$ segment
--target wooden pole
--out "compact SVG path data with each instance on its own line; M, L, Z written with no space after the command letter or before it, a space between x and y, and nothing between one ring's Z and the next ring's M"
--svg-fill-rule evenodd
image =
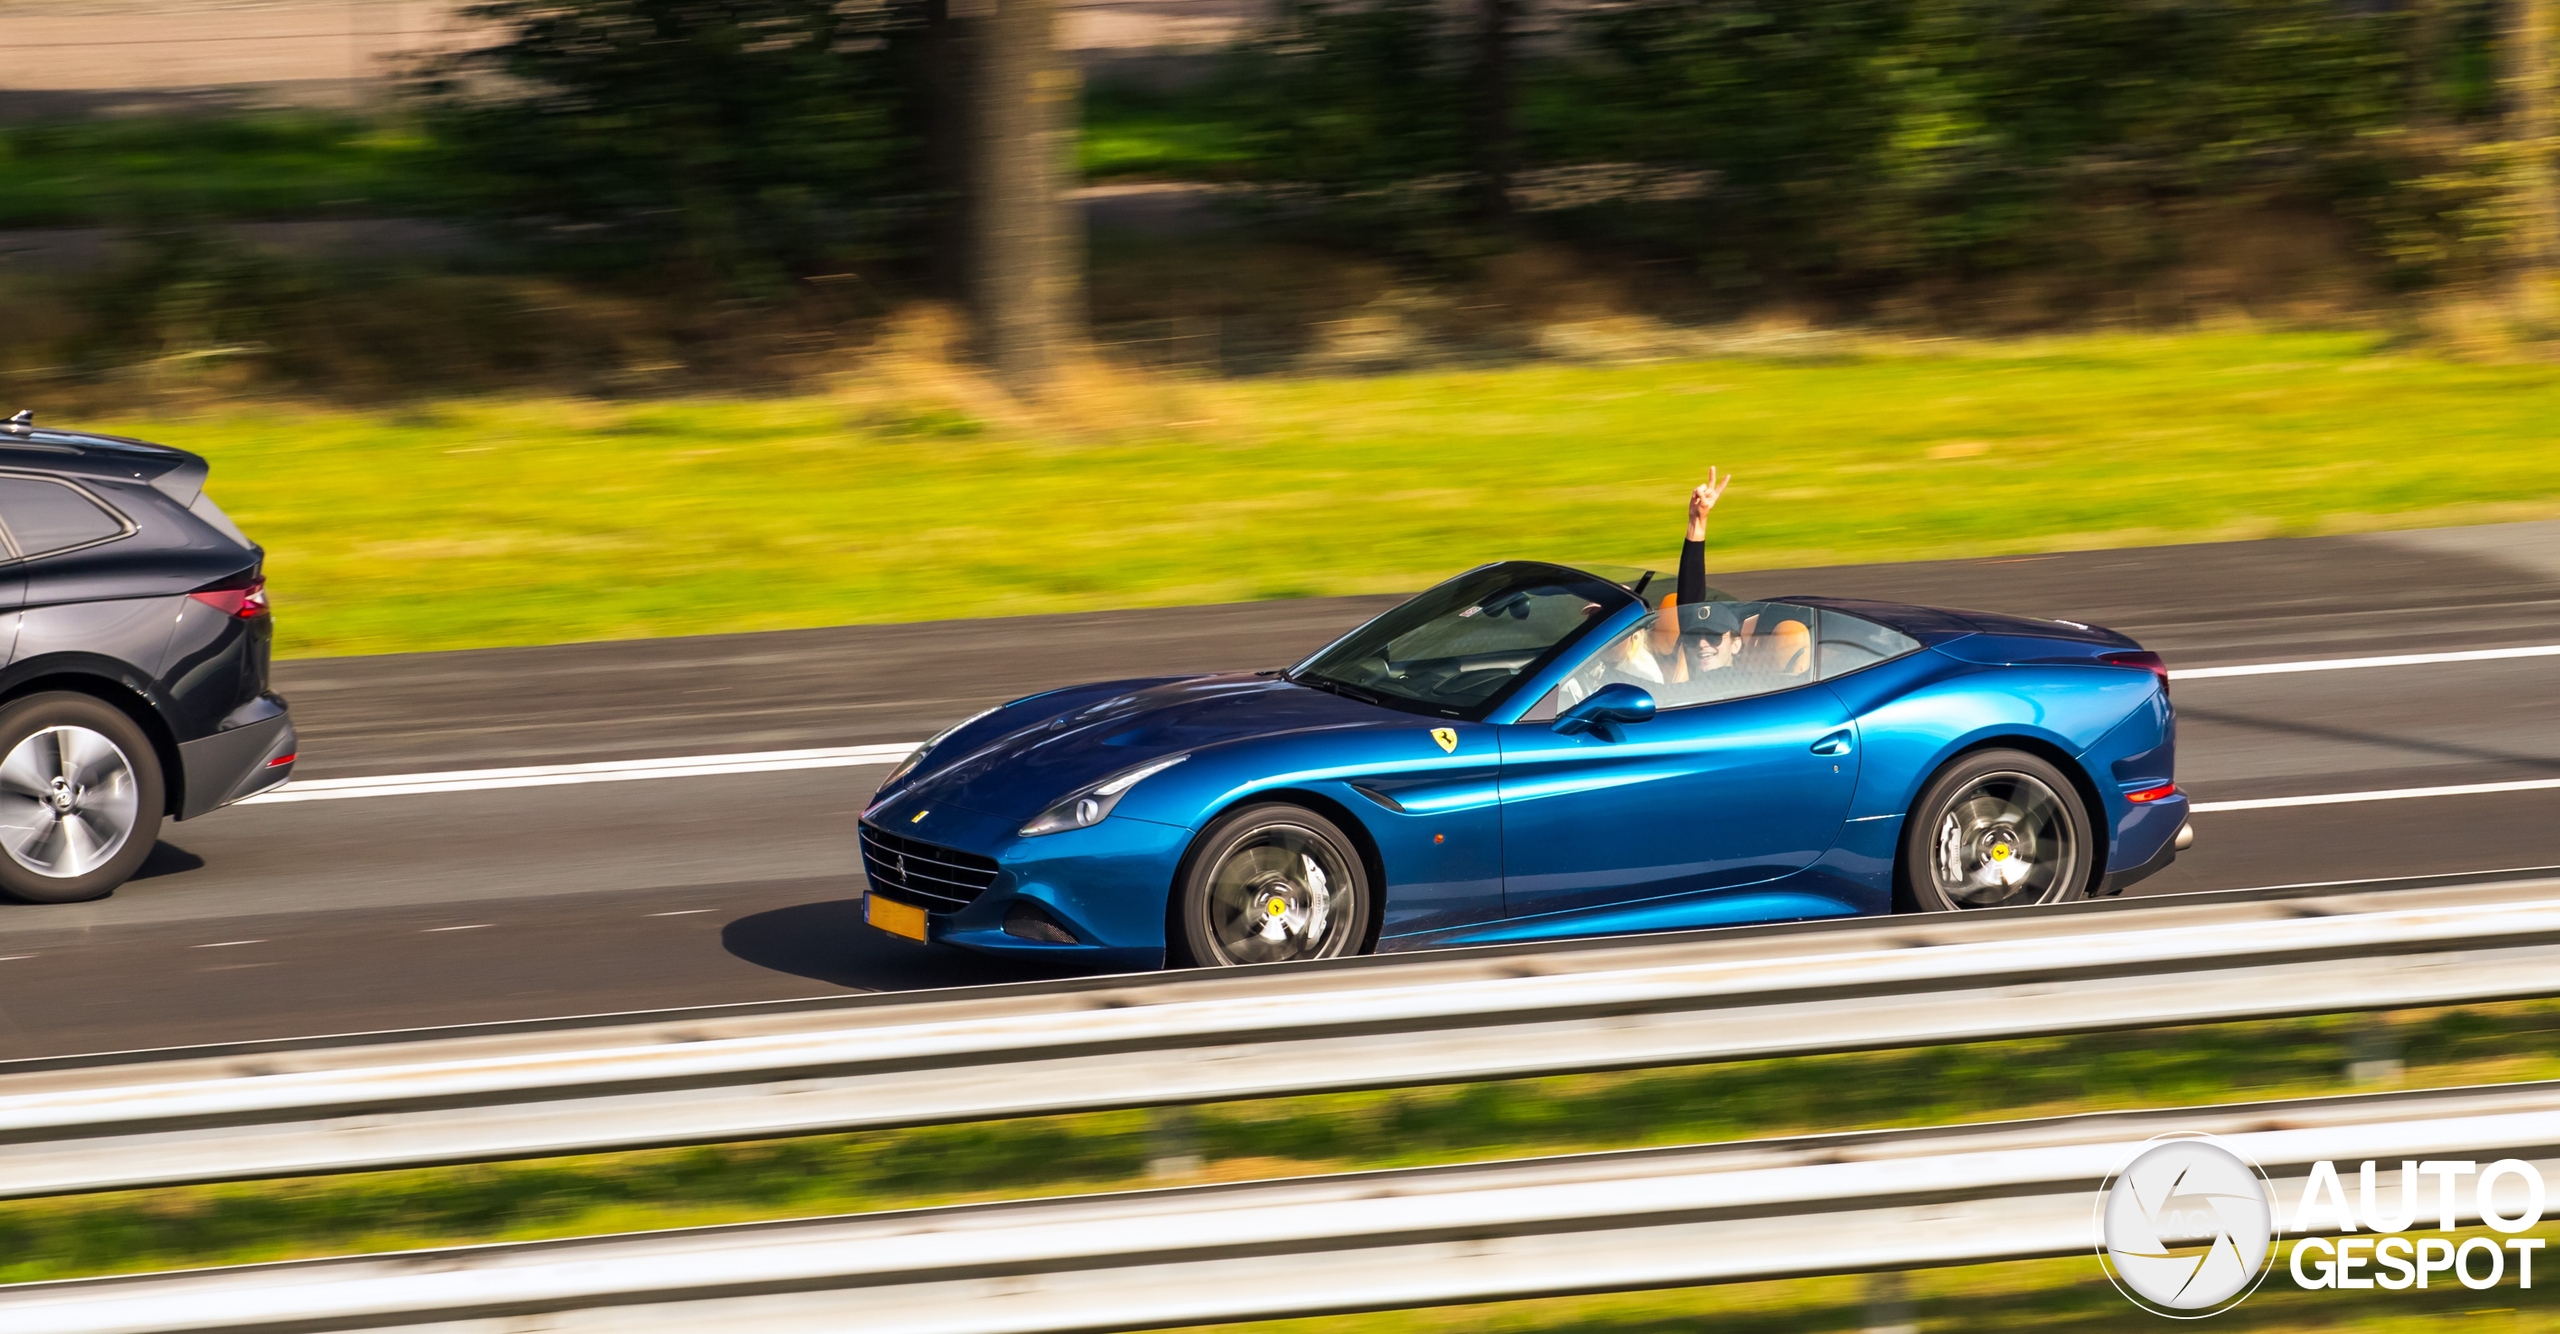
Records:
M977 86L978 21L954 0L924 0L919 9L922 32L912 52L907 85L920 110L916 125L924 150L926 179L937 204L928 252L929 269L936 294L964 304L975 300L971 279L975 258L966 240L977 235L974 206L977 147L974 91Z
M1067 348L1081 335L1083 295L1083 237L1069 192L1076 139L1078 94L1076 73L1055 48L1055 0L994 0L984 21L975 119L979 169L975 174L973 276L982 352L1008 390L1032 396L1048 387Z
M1515 0L1478 0L1478 77L1475 133L1480 209L1490 221L1506 221L1511 214L1510 194L1515 166L1512 92L1512 29L1515 18Z

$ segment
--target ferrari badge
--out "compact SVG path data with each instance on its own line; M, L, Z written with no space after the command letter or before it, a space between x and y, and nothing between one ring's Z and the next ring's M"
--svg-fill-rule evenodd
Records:
M1458 735L1453 728L1431 728L1430 735L1444 752L1453 754L1458 742Z

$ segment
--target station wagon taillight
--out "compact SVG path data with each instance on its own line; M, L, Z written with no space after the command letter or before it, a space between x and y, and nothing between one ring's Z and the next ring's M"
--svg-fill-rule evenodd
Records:
M266 614L270 608L262 577L242 587L195 591L186 596L231 616L248 619Z

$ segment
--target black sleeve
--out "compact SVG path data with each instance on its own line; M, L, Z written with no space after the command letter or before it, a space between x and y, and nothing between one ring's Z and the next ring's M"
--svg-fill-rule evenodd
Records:
M1704 544L1703 540L1689 540L1684 542L1679 561L1676 594L1677 603L1683 607L1693 606L1705 601L1707 597L1707 586L1705 573Z

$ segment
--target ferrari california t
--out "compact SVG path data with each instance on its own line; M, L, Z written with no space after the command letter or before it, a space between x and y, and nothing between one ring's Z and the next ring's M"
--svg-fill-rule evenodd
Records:
M2108 896L2165 865L2192 836L2173 773L2174 721L2163 662L2120 633L2074 622L1819 597L1679 603L1652 573L1515 561L1475 568L1392 609L1287 670L1112 681L1031 695L957 723L913 752L879 790L860 823L870 925L904 937L992 953L1086 959L1099 966L1222 965L1900 911L1957 911Z

